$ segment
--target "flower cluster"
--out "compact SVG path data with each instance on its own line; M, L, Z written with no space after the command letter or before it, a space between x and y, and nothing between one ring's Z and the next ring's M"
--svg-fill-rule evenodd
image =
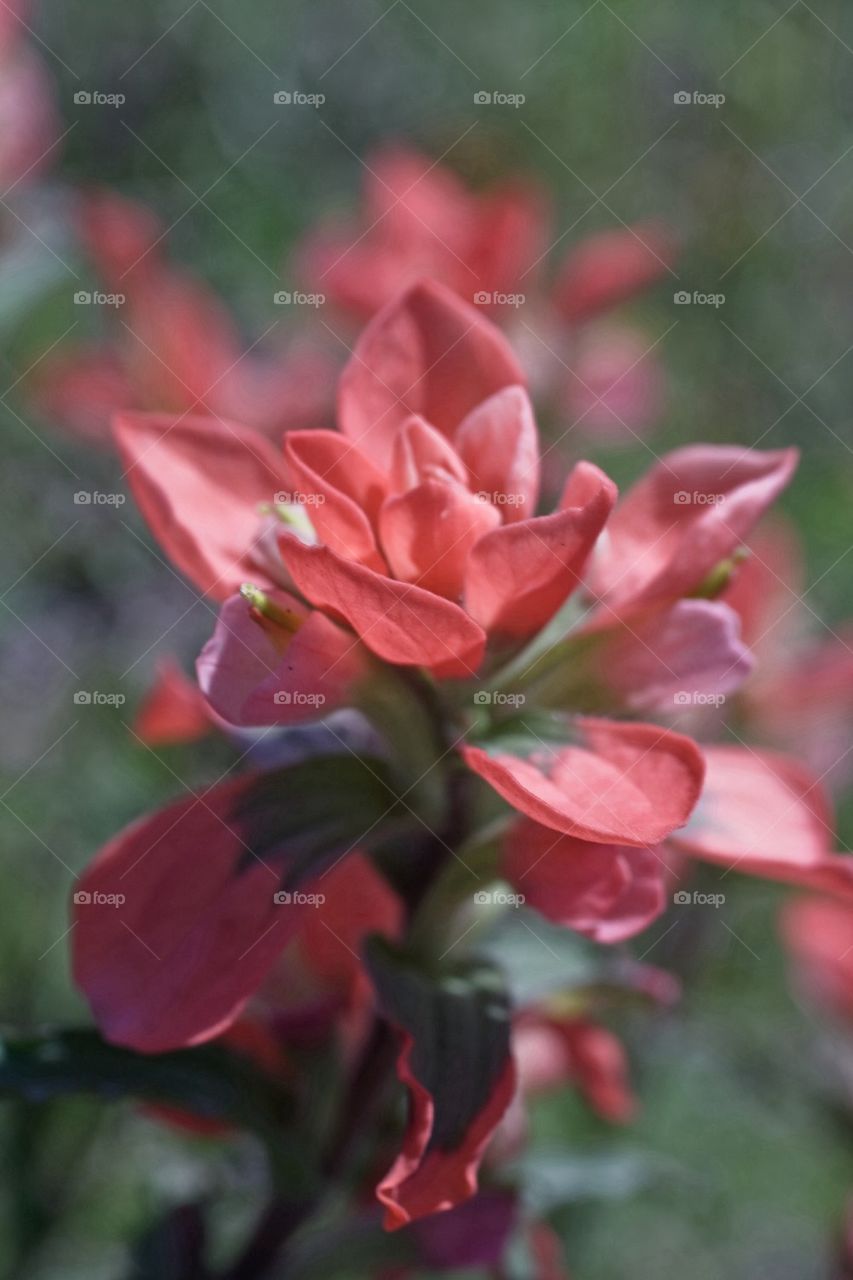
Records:
M336 1032L349 1070L370 1046L372 1013L399 1038L398 1075L410 1094L409 1120L399 1153L376 1189L391 1229L464 1203L474 1192L485 1147L511 1151L519 1136L519 1092L570 1078L611 1119L626 1119L633 1108L620 1047L595 1020L595 1007L510 999L498 968L469 946L477 917L524 908L599 944L622 943L654 922L695 860L851 896L851 863L832 852L830 814L818 780L787 757L738 745L699 745L686 733L697 701L733 694L753 668L733 600L740 550L795 470L795 452L694 445L666 455L621 498L607 474L577 460L549 512L541 514L541 446L521 367L506 338L481 309L435 281L418 281L383 306L365 328L339 381L338 430L289 431L280 450L246 425L202 416L123 413L114 434L140 509L171 562L222 609L196 669L209 714L220 725L260 730L324 720L336 749L286 768L231 778L126 828L97 856L81 884L73 937L75 973L107 1038L152 1054L232 1034L249 1019L274 1027L284 1053L303 1036ZM354 709L369 728L358 751L332 713ZM636 967L630 980L662 994L655 976Z

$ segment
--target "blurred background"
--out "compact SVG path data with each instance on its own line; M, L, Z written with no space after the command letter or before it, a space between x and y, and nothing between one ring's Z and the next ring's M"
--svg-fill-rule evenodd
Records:
M202 339L167 297L145 330L106 298L139 272L135 240L110 281L108 237L80 215L94 187L143 203L158 220L138 241L219 295L240 350L293 358L287 389L300 419L322 418L359 323L341 307L276 302L276 293L323 288L306 263L305 236L330 218L369 229L361 195L380 144L403 141L480 192L509 181L541 192L550 209L538 265L518 287L529 299L504 319L549 394L543 420L561 460L590 456L625 486L667 449L695 440L802 449L802 469L782 505L802 537L805 587L796 610L802 652L840 636L853 609L850 513L853 508L853 12L838 0L567 2L353 0L162 2L120 6L101 0L43 0L32 9L9 2L0 8L0 428L3 432L1 742L0 1021L19 1029L89 1021L68 974L67 902L75 874L119 825L225 770L234 753L218 739L152 750L133 728L162 658L188 670L212 626L212 609L164 563L127 495L119 464L92 425L118 387L155 408L163 333L188 348ZM815 1021L791 996L776 926L783 890L731 876L723 909L672 913L636 943L634 953L685 978L685 999L667 1014L620 1017L643 1109L629 1128L608 1127L567 1091L538 1105L529 1154L529 1195L557 1228L575 1278L597 1280L688 1274L695 1280L831 1277L853 1172L853 1111L817 1053ZM125 1102L106 1107L81 1100L5 1104L0 1112L0 1271L6 1276L102 1279L127 1274L128 1247L170 1206L191 1199L216 1201L226 1239L251 1213L260 1157L249 1139L205 1143L165 1129ZM654 223L667 225L679 247L653 286L571 344L541 304L572 248L592 233ZM853 818L843 775L835 781L842 849L849 849ZM563 374L578 361L595 393L589 414ZM626 393L606 412L613 377ZM110 353L91 369L80 352Z

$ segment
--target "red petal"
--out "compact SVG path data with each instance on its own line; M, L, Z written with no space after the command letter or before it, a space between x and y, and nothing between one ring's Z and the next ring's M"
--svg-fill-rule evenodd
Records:
M276 606L300 619L292 635L272 621L256 619L246 601L238 594L223 604L216 627L197 660L198 681L214 710L229 724L247 726L300 723L320 718L345 702L354 683L364 671L363 651L355 638L317 611L311 611L284 592L270 591L268 596Z
M597 843L653 846L685 823L699 796L704 769L701 753L690 738L650 725L583 718L576 721L584 746L556 747L548 758L527 760L505 753L490 755L480 748L468 746L461 748L466 762L512 806L547 827Z
M454 437L455 446L470 475L469 488L484 494L498 507L505 523L510 523L534 515L539 489L540 468L538 435L533 410L526 392L522 387L514 386L503 389L479 405L463 420Z
M384 660L405 665L440 666L445 675L474 676L485 646L485 634L459 606L415 585L401 583L338 557L329 548L307 545L287 533L280 538L281 555L300 592L316 606L351 625L366 646Z
M383 507L380 518L380 530L383 549L395 578L412 583L450 599L458 599L462 594L469 552L500 520L495 508L473 496L468 489L457 483L438 480L427 480L402 495L390 498Z
M122 414L115 420L114 431L134 496L156 538L178 568L205 593L222 600L233 594L247 577L255 577L250 552L260 524L259 504L273 502L277 492L286 488L282 460L268 440L243 427L211 418L157 414Z
M612 509L616 490L611 481L591 463L579 463L570 478L571 494L583 491L583 505L570 506L555 514L506 525L483 537L470 552L466 582L465 601L467 610L486 630L521 639L535 633L554 615L576 587L588 557Z
M606 608L619 612L655 601L677 598L692 592L719 563L731 555L792 476L798 456L794 449L765 453L733 446L701 446L686 447L665 456L623 499L608 524L608 540L597 562L591 584L594 591L604 597Z
M284 452L298 493L309 498L320 498L308 508L311 520L320 540L338 554L382 571L385 566L377 551L373 528L382 502L388 490L384 475L355 446L338 433L324 430L289 432L285 437Z
M613 944L630 938L648 926L664 909L664 864L657 850L586 842L529 821L523 821L512 828L504 855L503 873L530 906L550 920L588 936L599 943Z
M504 336L475 308L467 305L443 286L422 281L378 313L363 332L341 378L339 398L340 428L384 467L390 464L393 439L400 424L412 414L420 414L448 437L474 407L505 386L525 383L524 375Z
M73 947L75 980L85 992L105 1037L143 1052L160 1052L209 1040L226 1029L264 979L301 920L302 906L277 906L273 896L281 881L276 869L251 855L234 814L255 780L247 777L187 798L133 824L113 838L84 873L75 892ZM104 901L114 895L123 895L124 902Z
M832 814L820 783L797 763L781 756L742 747L705 747L707 773L701 799L687 827L672 838L677 848L690 855L748 873L788 879L785 868L799 879L800 872L825 871L834 864L844 866L845 860L830 857Z
M216 723L198 685L188 678L173 659L167 659L159 663L155 680L138 711L134 725L135 734L149 746L155 747L193 741L210 733Z
M656 282L670 268L674 258L672 237L661 225L648 223L629 228L604 231L588 237L575 248L562 267L555 289L555 301L562 314L572 322L584 321L603 310L613 307Z

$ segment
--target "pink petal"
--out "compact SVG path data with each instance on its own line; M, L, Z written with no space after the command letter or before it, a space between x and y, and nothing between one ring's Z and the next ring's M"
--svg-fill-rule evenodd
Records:
M442 675L474 676L485 646L484 632L457 605L415 585L401 583L336 556L329 548L307 545L287 533L280 538L281 555L300 592L315 605L349 624L369 649L388 662L442 668Z
M267 594L275 606L294 617L296 629L291 634L269 619L258 619L242 596L236 594L223 604L214 633L203 648L197 663L199 684L214 710L230 724L248 726L292 724L318 719L344 703L364 668L363 652L355 638L317 611L308 610L285 592L271 591Z
M467 764L493 787L510 805L547 827L597 843L654 846L687 820L700 794L704 770L702 755L691 739L653 725L580 718L575 721L582 746L560 747L526 760L504 752L491 755L480 748L465 745L461 750Z
M466 488L456 482L427 480L406 493L389 499L381 510L380 523L382 546L394 576L405 582L411 582L450 599L457 599L462 595L469 553L474 545L498 525L499 517L495 508L473 496Z
M632 710L655 708L677 712L686 700L692 706L700 699L722 697L736 690L750 674L754 664L751 654L741 640L738 616L725 604L703 600L683 600L670 607L633 620L631 624L602 634L601 645L595 656L598 677Z
M555 923L571 928L600 943L611 944L626 940L642 930L664 911L664 864L657 850L593 843L562 834L525 819L513 828L507 840L502 870L504 876L525 899L525 903Z
M338 554L382 571L385 566L377 550L372 526L377 519L380 506L387 492L387 484L383 475L360 450L336 432L320 430L287 433L284 443L285 458L293 477L296 490L303 498L316 499L308 508L311 520L320 540Z
M485 493L498 508L505 522L519 521L534 514L539 490L540 469L538 436L532 407L524 387L510 386L492 396L470 412L458 427L454 439L455 446L470 475L469 486L473 491Z
M474 407L503 387L525 382L523 372L504 337L477 309L466 304L444 287L428 281L417 284L377 314L362 334L340 380L339 415L341 430L381 465L388 467L397 427L412 414L419 414L448 437Z
M250 550L259 528L259 504L274 502L276 493L286 488L281 458L266 439L238 425L204 417L157 414L121 414L114 421L114 433L135 498L155 537L175 564L202 592L222 600L233 594L247 577L255 577Z
M590 587L606 602L602 616L689 594L742 543L751 528L792 477L798 456L795 450L763 452L732 446L700 446L688 446L663 457L620 503L608 525L608 538L597 561Z
M591 463L578 463L573 474L577 477L571 493L584 491L582 505L569 506L555 514L506 525L484 536L471 550L466 577L465 600L467 611L488 631L519 639L534 634L554 615L576 587L589 556L608 517L615 499L615 485Z
M428 479L451 479L462 485L467 485L468 479L467 469L449 441L420 417L413 416L402 423L394 439L392 452L391 475L392 488L399 492L405 492Z
M775 876L779 867L804 870L822 867L830 849L832 817L828 801L818 781L794 761L772 753L731 746L705 747L707 770L702 796L687 827L672 837L673 844L684 853L748 873Z

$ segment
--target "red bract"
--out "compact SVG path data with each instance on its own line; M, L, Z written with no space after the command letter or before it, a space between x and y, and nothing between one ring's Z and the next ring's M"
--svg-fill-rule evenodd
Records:
M243 341L235 322L219 296L199 278L171 263L164 253L166 228L151 210L105 189L83 195L79 213L80 235L104 288L119 299L121 321L103 344L65 347L41 365L32 385L35 404L44 416L94 443L109 444L109 419L114 412L132 408L238 418L266 434L277 434L286 427L319 425L330 405L328 390L337 369L319 336L261 353Z
M402 145L386 147L367 158L362 225L346 221L321 227L308 236L300 252L300 271L309 286L321 290L340 306L365 319L397 296L402 289L427 275L470 300L487 291L491 307L493 294L510 294L520 286L522 276L546 248L547 214L543 193L530 182L503 185L479 195L467 190L448 168Z

